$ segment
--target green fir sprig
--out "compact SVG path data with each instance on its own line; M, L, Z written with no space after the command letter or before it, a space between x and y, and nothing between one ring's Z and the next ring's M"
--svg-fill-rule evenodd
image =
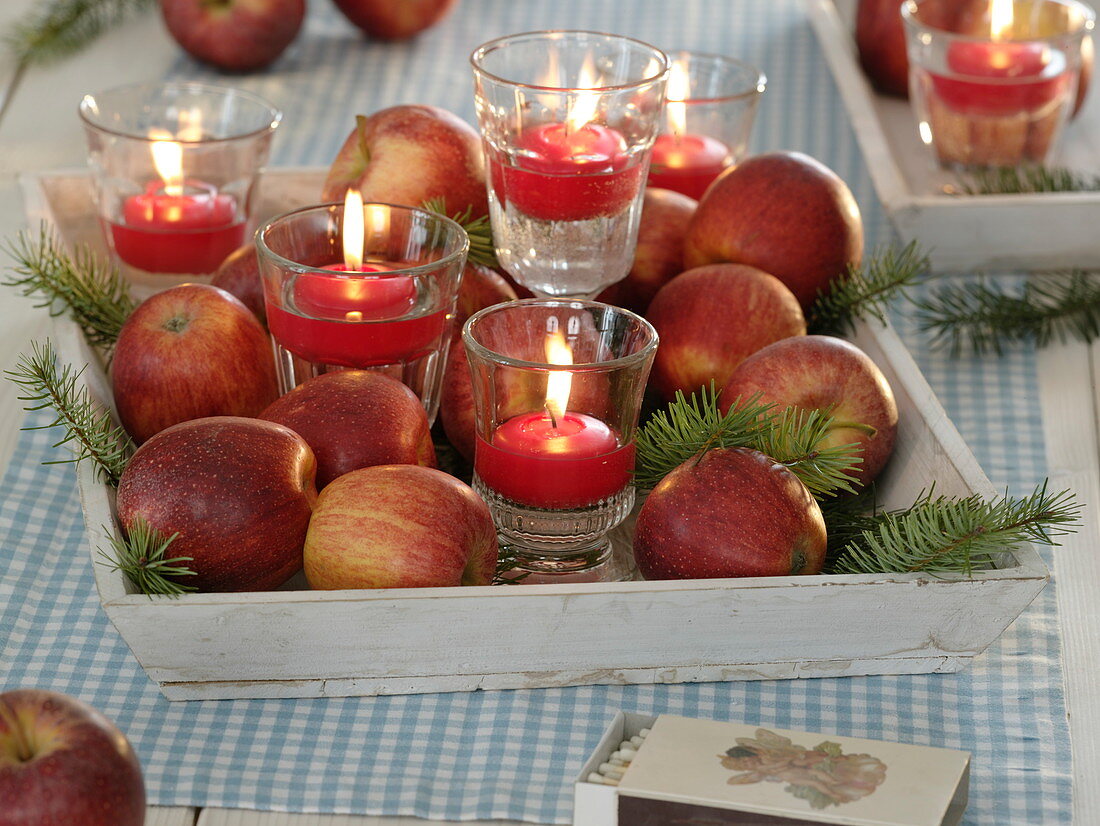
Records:
M104 564L116 571L121 571L139 592L150 596L161 595L176 597L184 593L196 591L197 587L177 582L175 578L195 575L194 571L182 563L193 561L191 557L167 557L167 551L179 534L175 533L166 538L140 517L135 520L122 538L112 536L110 540L110 551L99 549Z
M807 320L809 332L817 334L840 335L851 332L857 319L873 318L884 323L886 307L890 300L926 279L930 268L928 256L914 240L903 248L889 247L879 249L859 268L849 267L847 273L833 280L827 289L821 292L809 310Z
M109 29L138 12L153 6L157 0L50 0L38 2L5 33L4 40L21 64L45 64L77 53Z
M1001 354L1006 346L1023 342L1032 342L1037 346L1073 339L1091 343L1100 333L1100 280L1095 273L1077 270L1064 274L1050 274L1027 282L1019 291L983 280L940 286L926 298L916 301L918 322L923 330L931 333L935 344L950 346L954 354L968 349L978 354L989 352Z
M1069 490L1051 493L1045 481L1028 496L1014 499L1006 495L987 501L976 495L959 499L923 494L911 508L867 516L868 524L845 545L827 572L845 574L926 572L936 576L954 574L971 575L975 569L991 567L997 554L1016 549L1028 541L1046 545L1058 545L1056 538L1073 533L1079 522L1081 506Z
M470 241L468 260L473 263L495 269L499 267L494 244L489 216L473 217L473 207L469 206L462 212L447 214L445 198L439 197L423 202L423 208L452 219L466 231Z
M777 410L773 404L761 403L759 393L746 400L738 399L724 415L718 401L719 393L713 385L687 397L677 391L674 401L655 413L637 433L635 483L642 489L652 489L673 469L710 449L744 447L760 451L790 468L815 496L830 496L839 491L853 491L853 470L862 460L854 444L821 449L818 445L833 425L833 418L819 411Z
M1090 175L1063 168L1051 168L1035 165L1025 166L991 167L974 170L959 186L959 195L979 195L1030 194L1072 192L1092 192L1100 190L1100 176Z
M29 403L25 409L29 411L52 409L56 417L49 424L25 428L30 430L61 427L65 434L53 447L70 446L73 458L46 462L52 464L90 460L95 464L98 477L116 487L135 446L123 428L115 424L109 412L92 400L88 389L79 379L87 365L76 371L70 364L59 368L52 344L47 340L43 345L32 341L30 354L22 354L14 370L5 371L6 375L25 392L18 399Z
M86 247L79 248L71 255L64 249L60 240L44 223L36 236L21 231L5 250L15 263L1 284L20 289L24 295L42 299L38 306L47 307L53 316L68 312L83 331L89 343L109 350L115 342L123 325L136 306L128 287L117 268L100 260L92 250Z

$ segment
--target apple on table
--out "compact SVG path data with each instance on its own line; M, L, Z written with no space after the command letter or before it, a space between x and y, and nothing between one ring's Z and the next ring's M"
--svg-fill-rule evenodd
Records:
M849 188L837 174L815 159L797 152L777 152L748 158L723 172L707 190L689 225L685 242L685 267L695 267L714 262L733 262L756 267L780 279L795 295L805 311L833 279L860 265L863 251L863 228L859 208Z
M256 247L254 241L243 245L233 252L224 260L211 278L210 285L225 290L242 302L257 318L266 329L267 324L264 291Z
M229 592L271 590L288 581L302 566L302 547L317 493L315 485L316 460L307 442L291 429L273 422L237 417L211 417L180 423L158 433L136 451L122 474L117 491L118 520L128 535L140 518L164 538L178 534L169 547L169 557L191 557L185 564L196 575L180 577L179 583L205 591Z
M138 306L123 325L114 348L110 371L114 399L121 423L138 445L170 425L207 416L255 416L279 396L278 381L269 336L254 314L228 292L209 285L183 284L152 296Z
M337 370L309 379L278 399L259 414L259 418L286 426L301 436L314 452L317 464L316 484L319 491L337 478L353 470L374 465L409 464L436 467L436 457L426 412L418 397L402 382L380 373L363 370Z
M421 206L430 200L443 199L447 216L461 213L470 207L472 219L488 215L485 169L480 136L473 127L449 111L426 105L397 105L366 116L357 116L355 125L330 167L320 196L324 202L341 202L349 186L358 189L365 201Z
M798 301L789 289L773 276L754 267L735 264L714 264L689 270L673 278L657 292L646 314L660 338L650 382L666 401L672 400L678 390L688 395L712 384L722 387L739 363L757 350L782 338L806 335L806 323Z
M496 529L487 505L469 486L442 471L411 465L387 465L356 470L333 481L319 496L306 538L304 557L306 578L313 589L445 587L464 585L490 585L496 572L498 553Z
M597 300L623 307L644 316L654 296L662 286L683 271L683 245L688 225L698 203L688 196L669 190L651 187L645 189L634 258L631 269L624 279L610 286L598 296Z
M675 468L650 492L637 517L633 548L639 571L647 579L681 579L814 574L821 572L826 552L826 529L819 505L804 484L785 466L762 453L746 448L716 448Z
M775 403L777 408L795 407L804 410L817 410L833 417L833 426L818 447L827 448L854 444L862 460L851 472L859 484L866 485L879 475L893 452L898 426L898 410L891 386L873 360L854 344L836 337L813 335L784 339L763 348L746 359L733 371L719 398L723 414L740 399L747 400L759 394L761 403Z
M346 18L370 37L386 40L399 40L409 38L434 25L456 5L457 0L334 0L337 7Z
M306 0L160 0L160 7L166 27L171 35L182 48L195 58L227 72L248 72L264 68L274 62L295 39L302 26L306 12Z
M124 734L101 712L79 699L44 689L24 688L0 692L0 826L141 826L145 821L146 804L144 784L139 761Z

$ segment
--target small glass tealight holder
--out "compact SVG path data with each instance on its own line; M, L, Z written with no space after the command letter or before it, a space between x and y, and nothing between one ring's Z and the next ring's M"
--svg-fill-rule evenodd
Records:
M1074 104L1082 66L1081 50L1083 38L1094 29L1094 10L1076 0L997 0L944 17L944 3L910 0L902 6L910 68L910 96L923 143L930 147L941 166L952 169L1050 163Z
M471 369L476 428L473 488L489 503L504 552L514 557L514 569L504 576L532 583L571 581L619 581L633 576L633 560L613 554L608 533L625 519L633 505L634 440L644 389L658 341L654 328L644 319L624 309L592 301L535 298L499 304L476 313L464 324L463 339Z
M662 51L639 41L615 35L581 31L544 31L513 35L485 43L473 52L476 109L489 170L488 190L491 220L498 259L517 282L538 295L558 297L591 297L627 275L632 264L650 153L660 126L669 61Z
M438 410L442 375L450 340L457 292L469 245L467 233L454 221L424 209L353 201L354 189L345 203L310 206L271 219L258 230L256 238L269 329L274 341L282 393L319 374L346 369L362 369L380 372L402 381L419 397L432 423Z
M759 101L766 88L766 76L754 66L724 55L683 52L670 53L672 61L666 92L664 127L654 146L648 181L649 186L673 190L698 200L719 174L745 157Z
M225 258L249 237L261 171L268 158L273 135L282 118L280 111L256 95L241 90L188 83L130 85L84 96L78 108L84 126L98 214L109 249L125 273L145 294L188 280L201 280L215 271Z

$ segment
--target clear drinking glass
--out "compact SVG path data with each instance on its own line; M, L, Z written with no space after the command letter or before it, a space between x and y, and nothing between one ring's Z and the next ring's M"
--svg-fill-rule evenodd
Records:
M737 163L745 156L759 101L766 88L766 76L754 66L727 56L683 51L669 54L672 61L667 87L663 131L655 141L647 185L676 191L698 200L710 184L727 166Z
M631 268L650 153L660 125L668 68L667 55L646 43L620 36L582 31L546 31L513 35L486 43L473 52L476 108L490 174L488 190L493 233L500 263L520 283L539 295L589 297L624 277Z
M558 299L529 299L492 306L477 313L464 324L463 339L471 369L477 436L476 441L474 487L490 506L504 548L516 557L516 572L525 574L528 582L621 580L631 576L632 561L613 558L607 533L625 519L633 504L634 439L643 393L657 344L657 334L648 322L627 310L593 301Z
M436 417L457 292L469 245L467 233L454 221L426 210L385 204L364 204L362 264L349 272L343 254L344 204L310 206L274 218L261 227L256 237L269 329L275 342L281 389L284 393L315 375L341 369L367 369L385 373L407 384L420 398L431 422Z
M910 96L923 142L931 148L942 167L957 168L1047 163L1051 159L1073 106L1081 71L1081 43L1094 26L1094 11L1076 0L994 0L988 5L949 15L942 3L910 0L902 6L910 68Z
M241 90L188 83L130 85L84 96L78 108L84 125L97 209L107 244L125 272L140 284L163 288L198 275L209 275L249 236L260 173L267 160L273 135L281 119L280 111L256 95Z

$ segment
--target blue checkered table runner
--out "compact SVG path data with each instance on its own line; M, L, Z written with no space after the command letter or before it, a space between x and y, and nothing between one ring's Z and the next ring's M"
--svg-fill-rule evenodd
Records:
M0 686L45 686L81 697L114 718L130 737L142 760L151 803L345 813L402 814L451 819L515 819L562 823L571 817L571 779L617 709L663 712L970 750L974 755L967 824L1069 823L1071 807L1071 772L1053 583L992 647L960 674L677 685L574 688L345 699L166 702L144 674L98 605L72 469L39 464L54 456L49 433L24 432L0 488ZM286 111L274 154L277 165L328 165L351 125L353 116L398 103L430 103L473 119L467 55L477 44L498 34L543 28L588 28L629 34L666 48L730 53L761 65L770 79L754 135L754 150L796 148L821 159L849 182L862 208L870 242L889 240L889 229L804 11L795 0L610 0L606 1L463 0L450 18L411 44L368 44L326 3L312 3L306 34L269 74L229 79L270 99ZM1024 493L1046 474L1034 355L1025 349L998 359L948 358L899 314L898 329L994 484ZM228 80L181 58L172 75L223 83Z

